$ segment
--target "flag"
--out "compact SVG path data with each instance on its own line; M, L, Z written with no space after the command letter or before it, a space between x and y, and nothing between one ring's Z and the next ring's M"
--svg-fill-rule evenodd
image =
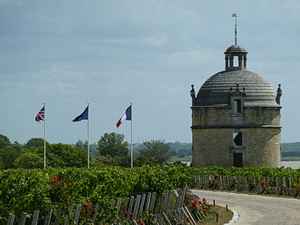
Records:
M83 120L88 120L88 110L89 106L87 106L85 110L78 116L71 121L76 122Z
M40 111L36 114L35 119L35 121L40 122L40 121L44 121L45 117L45 106L43 106Z
M130 105L123 114L121 118L120 118L116 124L116 127L118 128L123 124L121 123L125 120L132 120L132 106Z

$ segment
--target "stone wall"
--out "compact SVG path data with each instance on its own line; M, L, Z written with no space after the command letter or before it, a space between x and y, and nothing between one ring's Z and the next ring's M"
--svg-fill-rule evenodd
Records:
M280 129L276 128L255 128L251 129L240 129L243 135L246 148L244 152L244 166L258 166L278 167L280 160Z
M193 130L193 134L192 165L195 166L199 165L204 166L212 165L229 166L233 166L233 152L243 152L243 162L244 166L257 166L278 167L280 160L280 128L260 128L240 129L243 136L243 147L234 147L232 139L234 129L222 128L216 129L197 129Z
M280 127L280 107L245 107L242 114L233 114L231 108L227 106L221 107L192 107L192 126L199 126L204 128L207 127L240 127L271 126Z
M232 114L231 108L227 106L221 106L217 107L192 107L192 126L193 152L192 165L212 165L233 166L233 152L243 152L243 162L244 166L269 166L273 167L278 166L280 159L280 107L245 107L242 114L236 115ZM243 140L243 147L234 146L233 141L233 132L237 129L242 132Z
M192 159L192 166L203 165L217 165L232 166L232 155L229 151L232 144L232 129L198 129L194 130L192 136L193 140Z

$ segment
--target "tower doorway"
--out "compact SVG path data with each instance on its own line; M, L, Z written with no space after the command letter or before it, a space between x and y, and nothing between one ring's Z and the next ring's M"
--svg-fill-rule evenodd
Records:
M239 152L234 152L233 155L233 166L236 167L243 167L243 153Z

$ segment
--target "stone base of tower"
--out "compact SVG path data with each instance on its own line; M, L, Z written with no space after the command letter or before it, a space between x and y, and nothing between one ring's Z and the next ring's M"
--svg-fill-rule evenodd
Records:
M243 143L240 147L233 144L233 136L234 128L210 128L208 129L193 129L192 166L224 166L229 167L238 165L239 166L255 166L276 167L279 165L280 157L280 128L245 128L239 129L243 136Z
M231 146L232 142L232 129L193 129L192 136L193 141L192 152L192 166L206 166L213 165L228 166L232 166L232 158L230 154L230 149L226 146Z

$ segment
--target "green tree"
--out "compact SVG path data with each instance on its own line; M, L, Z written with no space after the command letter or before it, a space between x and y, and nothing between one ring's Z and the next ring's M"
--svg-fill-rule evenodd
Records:
M75 147L79 148L86 151L87 150L88 142L86 141L79 140L75 143Z
M6 169L8 168L12 168L13 166L13 164L17 157L21 154L21 150L20 148L13 145L12 145L0 149L0 159L2 167Z
M118 134L113 132L111 133L105 133L100 139L97 144L98 156L98 160L106 162L110 162L119 164L124 165L128 165L129 160L128 153L128 144L124 139L124 135Z
M159 140L154 140L150 141L145 141L141 147L137 161L138 164L163 164L167 162L170 158L172 156L172 152L170 150L169 145Z
M47 167L56 167L54 168L63 167L85 167L87 164L87 151L73 145L67 144L51 144L47 143ZM18 168L40 168L43 163L44 152L43 147L44 143L42 138L32 138L25 145L26 149L23 150L21 155L18 157L13 165ZM36 163L31 161L36 159ZM29 162L25 162L26 159Z
M43 148L44 144L44 139L40 138L31 138L25 145L26 148ZM47 148L49 147L49 143L47 142L46 141Z
M87 154L86 150L83 150L75 146L64 144L58 143L60 144L51 144L49 151L47 151L48 166L53 167L85 167L87 164Z
M36 153L31 151L27 151L25 150L14 162L14 166L17 168L23 168L27 169L36 168L42 168L43 166L43 158L39 156L40 155Z
M0 148L3 148L9 146L11 144L9 138L7 136L0 134Z

